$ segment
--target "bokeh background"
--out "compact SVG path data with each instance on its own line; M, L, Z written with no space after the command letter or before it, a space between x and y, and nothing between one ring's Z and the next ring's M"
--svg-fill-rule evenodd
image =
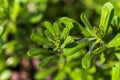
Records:
M77 55L73 56L75 57L70 64L64 68L64 70L59 71L54 64L51 64L47 66L49 67L43 69L38 67L39 61L40 63L40 58L38 57L29 57L26 53L28 50L34 47L41 47L41 45L34 42L34 41L30 40L30 34L33 32L41 32L42 25L44 21L50 21L51 23L57 20L62 17L68 17L73 19L77 21L82 24L80 18L80 14L84 12L88 18L92 26L98 26L99 24L101 9L104 4L104 3L109 1L113 4L115 8L115 12L114 15L116 15L120 16L120 0L0 0L0 80L110 80L111 78L111 69L116 59L116 57L115 59L111 53L106 56L102 54L100 55L99 59L96 64L98 66L93 66L91 69L87 70L83 69L80 64L81 64L81 59L86 51L88 50L81 50L82 55Z

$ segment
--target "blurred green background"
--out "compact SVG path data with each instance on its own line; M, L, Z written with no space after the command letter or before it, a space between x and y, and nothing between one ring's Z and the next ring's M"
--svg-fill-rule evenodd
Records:
M100 60L98 60L96 64L98 66L92 66L92 68L88 70L83 69L81 66L81 59L83 56L87 51L88 50L81 50L81 54L73 55L75 59L72 59L72 56L68 58L73 60L68 64L64 69L60 70L53 64L50 64L47 68L43 69L40 68L36 65L38 65L40 61L39 57L32 58L27 56L26 52L30 49L37 46L37 47L41 47L41 45L36 43L33 41L31 41L29 37L32 32L37 32L35 31L41 32L41 28L43 27L43 22L47 20L48 21L53 22L62 17L68 17L73 19L77 21L82 24L80 20L80 15L83 11L86 14L92 25L93 26L98 26L99 24L101 9L104 4L104 3L109 1L114 5L115 9L115 14L113 15L117 15L120 16L120 0L0 0L0 80L110 80L111 78L111 69L117 59L118 58L114 58L114 54L110 54L106 55L102 54L99 56Z

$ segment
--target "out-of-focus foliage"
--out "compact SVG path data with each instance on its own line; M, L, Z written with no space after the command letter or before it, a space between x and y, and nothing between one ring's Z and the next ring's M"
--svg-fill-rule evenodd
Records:
M115 80L119 80L120 74L119 72L120 48L119 40L120 34L119 35L120 30L119 20L120 12L120 0L11 0L0 0L0 80L5 79L12 79L11 76L13 76L15 71L19 72L26 69L21 67L26 64L24 58L32 60L35 59L40 60L39 66L32 63L31 62L31 66L40 67L35 71L29 72L27 69L26 72L31 73L35 80L50 78L52 80L111 80L109 79ZM26 52L27 52L30 57L26 56ZM28 76L28 80L32 77ZM22 64L22 59L23 61L24 64Z
M10 78L10 75L8 75L12 73L12 71L7 69L16 68L20 63L21 58L25 57L26 55L27 48L29 47L29 43L31 46L32 42L28 39L30 38L28 37L32 30L32 26L35 24L39 24L37 23L40 22L43 16L43 14L47 6L47 0L42 1L26 0L12 0L14 1L8 0L0 0L0 64L1 62L0 71L0 80L6 79Z

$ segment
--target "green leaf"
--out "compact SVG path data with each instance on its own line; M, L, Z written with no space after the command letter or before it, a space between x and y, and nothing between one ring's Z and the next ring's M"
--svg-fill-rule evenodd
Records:
M120 80L120 62L119 62L114 65L116 66L112 68L112 80Z
M59 22L65 24L65 28L63 30L61 34L60 39L66 39L66 38L69 34L70 30L73 28L73 24L74 20L71 19L66 17L61 17L63 18L60 18Z
M44 30L46 31L44 32L47 37L47 38L50 42L54 42L54 36L52 36L52 35L48 30Z
M44 44L43 47L44 48L53 48L55 46L51 43L46 43L48 44Z
M45 70L40 71L35 74L35 80L41 80L42 78L42 80L51 74L58 69L57 68L56 66L54 67L48 68Z
M78 51L82 48L86 46L88 43L86 42L81 42L75 47L71 48L67 48L63 49L64 55L68 56L71 55L72 55Z
M64 24L68 23L75 22L74 20L67 17L63 17L59 19L60 24L61 23L65 23ZM68 25L66 25L66 26L67 26Z
M50 56L44 59L40 62L39 66L43 68L44 67L45 67L53 60L55 56Z
M107 45L108 48L113 47L119 47L120 45L120 33L118 33Z
M92 52L88 52L85 56L84 58L83 56L82 63L83 68L87 69L90 68L91 68L93 60L95 59L93 59L95 56L96 55Z
M85 14L83 12L80 17L81 17L81 19L89 33L92 35L92 27Z
M71 30L73 25L71 24L68 25L72 27L65 27L62 33L61 34L60 38L62 39L66 39L66 38L69 34L70 30Z
M60 23L65 23L63 24L68 23L65 25L67 26L67 24L71 23L76 23L80 29L82 31L80 31L83 35L87 36L91 36L87 30L80 24L76 21L72 19L66 17L62 17L61 19L60 17Z
M36 42L43 43L41 44L49 43L49 41L44 37L36 33L32 33L30 36L31 39Z
M56 34L53 27L51 23L47 21L45 21L44 24L46 28L52 35L52 36L56 36L54 35Z
M108 31L108 29L109 27L114 14L114 9L113 5L109 2L105 3L105 4L102 9L101 14L100 25L98 26L103 27L103 29L105 33L105 35Z
M56 75L53 80L65 80L66 74L65 76L66 72L65 73L64 69L60 69L58 73ZM61 78L61 76L62 76L62 77Z
M89 33L86 29L85 27L84 27L80 24L78 24L79 29L80 27L80 31L84 36L89 37L93 36L90 34Z
M57 22L54 22L53 26L54 30L57 35L55 36L59 36L60 34L60 30L59 26Z
M4 28L7 24L8 26L8 20L5 20L2 24L1 26L0 24L0 37L4 31Z
M36 23L40 21L42 19L43 15L41 14L33 16L30 18L30 20L31 23Z
M62 49L69 43L73 42L74 41L72 37L71 36L67 36L67 37L64 42L61 46L61 50Z
M47 55L53 53L55 53L51 50L38 48L34 48L32 49L27 52L28 56L34 56L43 55Z
M98 54L104 51L107 47L106 46L102 46L94 50L94 53L97 54Z
M120 59L120 53L118 52L116 52L115 55L116 56L119 61Z
M12 10L13 11L10 16L12 17L10 18L14 21L15 21L19 13L21 8L20 4L20 0L15 0L14 2L14 6Z
M114 16L111 23L111 27L114 35L119 32L120 29L119 24L119 17L118 16Z
M119 16L114 16L112 20L111 25L117 27L119 23Z
M78 45L76 42L71 42L73 43L69 43L64 47L67 48L72 48Z
M87 54L83 57L82 62L82 64L83 68L87 69L91 68L92 64L93 61L96 54L95 55L93 51L97 44L96 42L92 44Z
M76 68L72 70L69 72L69 74L72 80L88 80L85 78L86 74L83 74L83 71L85 71L79 68ZM85 76L84 77L84 75L85 75ZM91 79L90 78L90 80L91 80Z

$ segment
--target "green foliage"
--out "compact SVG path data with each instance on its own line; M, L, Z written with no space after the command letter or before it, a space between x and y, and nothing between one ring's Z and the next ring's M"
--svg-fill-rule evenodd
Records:
M120 63L119 62L114 65L116 66L112 68L112 80L119 80L120 78Z
M119 43L120 39L120 34L118 33L107 45L107 47L119 47L120 45Z
M107 2L103 7L101 12L101 16L100 25L98 26L103 27L103 29L105 33L106 34L109 28L109 26L113 17L114 13L114 9L113 5L109 2Z
M87 18L84 13L82 14L81 15L81 19L85 26L88 32L92 35L92 31L91 33L92 27L90 23L87 19Z
M25 58L30 59L31 71L29 72L29 65L25 71L33 75L31 76L27 76L32 78L34 76L34 80L43 80L47 78L51 78L51 80L111 80L119 80L119 71L120 63L119 65L120 55L120 26L119 21L120 11L119 13L120 5L119 7L120 1L118 0L108 0L111 2L107 2L104 0L12 0L14 1L6 0L0 0L0 80L9 80L14 75L14 71L21 72L26 68L23 67L27 65L21 64L24 57ZM33 61L35 57L41 62L38 63ZM37 71L30 72L35 69ZM63 18L63 15L68 16ZM79 14L81 14L80 16L79 18ZM29 37L30 34L30 39Z
M120 46L119 43L120 39L119 41L119 18L118 16L113 16L114 14L114 9L113 5L109 2L106 2L102 8L101 11L101 17L99 26L95 26L95 27L92 26L84 13L82 13L80 17L82 22L85 25L83 26L76 21L71 19L67 17L63 17L58 20L55 22L53 24L47 21L44 22L45 30L43 30L43 35L39 35L39 33L32 33L31 35L31 39L42 44L42 46L39 50L39 48L35 48L31 50L28 51L28 55L32 56L47 54L51 52L52 55L47 56L41 60L39 67L46 67L50 62L54 62L59 68L61 70L63 70L63 72L61 71L60 70L55 78L55 80L63 80L66 78L65 74L67 73L74 80L94 80L92 76L90 75L86 76L89 78L78 78L72 77L78 74L76 73L80 74L81 77L82 75L82 71L80 70L77 71L79 72L71 72L71 69L75 64L80 65L82 64L82 67L88 70L92 67L93 67L93 63L97 66L104 64L106 60L106 54L110 54L113 51ZM77 28L78 27L80 32L83 36L84 37L79 37L73 34L75 33L71 32ZM99 60L95 58L98 56L100 56L100 64L97 65L97 60ZM74 62L74 59L77 59L79 60L79 64ZM113 72L112 77L117 74L118 75L120 74L116 73L113 69L114 74ZM103 78L97 78L97 80L103 80ZM90 48L87 50L88 52L86 53L86 47ZM84 53L80 52L84 49ZM84 54L84 56L82 57L80 56ZM63 78L60 78L60 76L63 76ZM83 58L81 60L79 59L78 58ZM85 73L88 74L89 72L89 71ZM75 58L75 54L76 55L76 57L79 57ZM118 79L114 78L117 80L120 80ZM108 37L113 36L110 38ZM97 72L92 72L95 73ZM114 29L115 27L115 31Z
M34 33L32 33L30 37L31 39L31 40L45 44L43 43L49 43L49 42L44 36Z
M43 13L42 13L38 11L43 11L46 9L38 9L39 6L37 6L38 4L42 4L42 6L46 6L46 4L47 0L44 5L43 2L37 1L39 2L33 2L33 0L12 0L14 1L6 0L0 0L0 64L1 62L0 69L0 80L9 80L12 74L13 74L13 70L12 70L8 67L15 68L20 64L21 57L22 58L26 56L26 54L25 54L30 43L31 44L33 43L29 40L27 38L32 30L32 26L41 20L42 18L37 19L33 18L40 15L43 16ZM35 9L35 5L37 9L36 11L31 11L30 9L31 3ZM32 25L30 27L29 23L30 24ZM29 29L28 27L29 26Z
M43 70L39 72L36 73L35 78L36 79L41 79L45 78L51 74L52 73L56 71L57 67L53 67L46 70Z
M50 54L51 53L55 53L51 50L45 49L36 48L32 48L34 49L29 50L27 54L30 56L35 56L42 55L46 55L46 56Z

